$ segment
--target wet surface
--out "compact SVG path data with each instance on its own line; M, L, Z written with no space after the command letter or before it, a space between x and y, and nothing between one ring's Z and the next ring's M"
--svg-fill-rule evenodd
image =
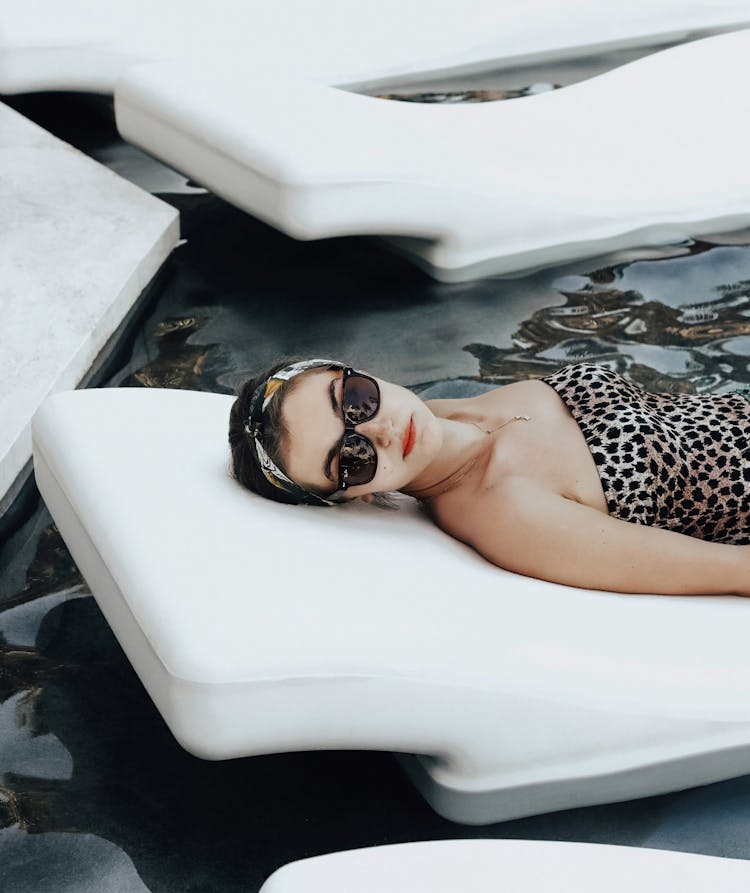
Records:
M522 837L644 845L750 859L750 776L682 793L474 828L444 822L428 808L389 755L374 753L306 753L207 763L185 754L171 737L114 638L43 505L39 502L24 522L0 547L0 889L15 891L254 891L279 864L309 855L375 844L448 837ZM182 210L184 243L171 257L154 298L106 384L131 387L174 387L231 392L240 381L285 355L332 355L412 387L424 396L467 396L501 383L543 375L574 359L602 362L650 389L702 393L750 383L750 248L735 234L726 245L704 242L648 250L507 279L492 278L459 285L437 284L373 239L338 239L315 243L296 243L223 203L116 140L106 119L74 100L63 115L58 100L53 109L38 100L37 117L57 120L85 148L144 185L171 190L162 196Z
M539 83L515 89L508 89L502 90L496 89L453 91L436 91L385 93L375 94L377 98L389 100L422 103L435 103L448 104L490 102L520 98L560 88L560 84Z
M392 81L385 88L354 90L363 94L389 100L430 103L472 103L522 98L577 83L634 61L653 52L673 46L672 42L653 47L634 47L577 58L548 61L461 75L456 73L426 79L410 80L406 76Z
M465 349L478 358L480 377L503 383L547 373L550 363L557 365L580 360L593 360L623 373L647 390L686 393L723 392L747 383L750 346L750 255L747 247L711 245L702 241L685 246L682 256L617 264L594 270L585 275L563 275L552 283L565 302L538 310L518 325L511 349L483 343L468 344Z

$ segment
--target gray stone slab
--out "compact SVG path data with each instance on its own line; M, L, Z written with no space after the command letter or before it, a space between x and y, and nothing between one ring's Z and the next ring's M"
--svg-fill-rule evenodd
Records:
M0 103L0 504L32 456L29 424L37 407L48 394L76 387L179 239L179 224L176 210L116 175Z

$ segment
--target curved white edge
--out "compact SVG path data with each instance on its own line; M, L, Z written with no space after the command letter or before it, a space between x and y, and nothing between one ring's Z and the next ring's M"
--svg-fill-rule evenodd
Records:
M382 893L411 893L428 890L432 893L493 893L500 890L516 893L558 893L562 890L580 893L664 893L669 890L684 893L706 893L711 890L726 893L745 893L750 886L750 861L651 849L600 844L530 840L442 840L380 846L323 855L289 863L272 874L261 888L260 893Z
M563 6L554 0L505 0L501 5L476 1L461 5L437 0L410 3L407 7L395 0L381 0L376 13L365 4L357 6L337 0L323 0L313 5L301 0L281 0L273 4L215 0L208 18L203 4L190 0L153 3L137 0L115 7L82 0L67 0L64 15L57 0L6 0L0 22L0 91L7 94L41 90L83 90L110 93L116 80L139 60L187 59L199 64L211 46L218 57L254 58L256 71L298 72L301 76L329 83L372 84L397 77L469 72L483 66L517 65L678 39L750 24L750 15L744 0L650 0L613 0L605 7L597 0L576 0ZM432 25L427 31L422 26L426 17Z
M750 196L741 141L718 140L711 136L731 129L749 108L743 78L750 49L750 31L713 37L664 51L565 89L513 102L457 107L417 106L355 95L323 85L273 81L235 83L235 76L218 71L199 77L183 68L165 65L136 68L116 92L116 115L123 135L246 211L300 240L349 235L382 235L434 277L452 283L631 248L676 242L717 232L742 229L750 225ZM582 139L580 120L615 119L618 127L598 128ZM230 113L237 104L248 110L244 118ZM305 132L304 151L291 131ZM628 136L641 131L648 136L635 143ZM501 137L510 129L517 135L512 142Z
M654 752L631 755L632 767L592 773L590 767L580 763L574 766L554 766L546 778L524 784L509 783L498 774L491 780L486 779L481 790L468 778L452 771L452 767L433 758L401 753L398 758L402 768L435 812L454 823L479 826L546 813L616 802L628 801L710 784L745 775L750 771L750 746L737 735L717 740L691 754L673 753L671 757Z

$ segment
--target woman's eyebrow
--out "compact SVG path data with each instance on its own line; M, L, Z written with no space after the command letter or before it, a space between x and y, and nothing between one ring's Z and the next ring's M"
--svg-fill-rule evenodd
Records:
M330 383L329 388L329 395L332 408L335 415L338 415L338 409L336 404L335 391L334 393L335 384L337 379L333 378Z
M326 478L333 483L335 483L332 476L331 469L331 465L340 445L337 441L329 451L323 466L323 472ZM336 404L336 400L334 390L337 378L333 378L330 383L328 390L333 413L338 417L338 408Z
M323 472L326 478L333 483L335 482L332 476L331 467L334 458L339 448L339 443L336 443L329 451L323 466Z

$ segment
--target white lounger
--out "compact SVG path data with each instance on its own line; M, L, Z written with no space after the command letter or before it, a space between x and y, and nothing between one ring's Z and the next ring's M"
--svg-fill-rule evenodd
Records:
M741 31L675 47L558 91L510 102L444 106L387 101L304 80L258 79L235 60L228 67L173 63L135 67L116 90L117 123L122 135L244 209L300 240L349 234L387 235L438 279L453 281L516 270L610 251L745 227L750 223L750 179L747 175L747 137L750 132L750 31Z
M522 840L450 840L402 844L347 851L306 859L288 864L276 871L261 888L260 893L425 893L572 893L691 893L746 893L750 886L750 861L640 848L595 844Z
M747 0L609 0L605 5L599 0L508 0L502 2L441 0L380 0L376 5L345 0L273 0L214 0L210 5L194 0L129 0L125 3L78 0L4 0L0 17L0 93L17 93L35 90L81 90L112 93L116 80L134 64L147 60L187 60L200 68L213 67L218 59L250 64L259 72L283 72L333 83L371 82L413 74L470 71L489 64L523 64L544 59L559 59L606 50L687 39L700 33L750 25L750 7Z
M58 527L130 660L177 740L192 753L212 759L307 749L381 749L420 755L403 759L407 769L437 812L460 822L479 823L685 788L750 772L750 601L731 597L673 597L600 593L555 585L501 571L437 529L405 497L395 513L362 505L328 509L278 505L245 492L227 473L226 427L231 397L184 391L116 389L71 392L50 397L36 415L33 428L36 480Z

